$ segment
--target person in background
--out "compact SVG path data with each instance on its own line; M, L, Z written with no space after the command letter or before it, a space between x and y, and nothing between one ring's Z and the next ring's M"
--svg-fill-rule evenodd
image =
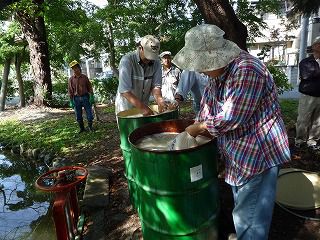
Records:
M200 104L204 89L208 82L209 77L201 73L195 72L193 71L183 70L181 74L181 78L177 87L175 95L175 99L179 104L185 100L190 91L193 99L193 109L196 115L199 112L200 108Z
M172 56L170 51L165 51L160 54L160 56L162 64L162 87L161 92L162 90L162 95L164 99L172 102L175 98L174 97L175 92L180 79L181 72L180 69L179 69L172 65Z
M70 107L74 109L76 115L76 119L79 125L80 129L79 134L85 131L82 113L82 108L84 108L86 112L86 115L88 123L88 127L90 131L93 131L93 120L94 118L92 108L92 104L94 104L94 97L92 85L87 76L81 73L81 68L79 63L75 60L68 65L73 71L73 75L69 78L68 85L68 92L70 99Z
M311 47L312 51L312 55L302 60L299 64L299 72L300 76L299 91L301 95L299 99L298 114L296 126L296 133L295 144L299 149L302 145L306 145L313 150L319 150L320 146L316 144L320 138L320 35L314 39Z
M205 89L201 103L201 108L194 124L189 126L185 129L192 137L208 131L213 137L217 137L217 141L220 152L225 161L225 181L231 186L234 200L233 219L236 231L236 236L230 234L229 239L247 240L251 239L260 240L267 240L270 226L275 199L277 178L280 165L290 161L290 154L287 134L282 117L275 84L271 75L264 64L257 58L242 50L233 42L223 38L225 32L215 25L205 24L191 28L185 35L185 46L174 56L173 63L180 68L204 73L212 78Z
M115 111L117 115L121 111L127 110L135 107L141 110L144 116L153 115L153 111L148 107L149 98L152 93L161 113L167 107L162 96L161 89L162 82L161 77L161 65L159 58L160 43L158 39L151 35L146 35L140 40L137 50L122 57L119 66L119 83L115 103Z

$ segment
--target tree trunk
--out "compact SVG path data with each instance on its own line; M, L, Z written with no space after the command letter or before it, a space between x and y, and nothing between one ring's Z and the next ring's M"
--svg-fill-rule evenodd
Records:
M11 59L9 58L8 57L5 61L4 65L3 76L1 87L0 94L0 111L4 111L5 109L5 104L7 91L8 81L9 76L10 68Z
M17 54L16 53L15 60L15 66L16 76L18 83L19 89L20 107L25 107L25 98L23 82L21 72L21 67L23 55Z
M109 52L109 63L113 72L116 77L119 77L119 72L116 66L115 59L115 50L114 45L113 32L113 28L111 24L107 22L106 23L106 30L107 40Z
M33 74L35 82L34 87L34 102L37 106L48 105L48 104L52 98L52 85L50 68L49 57L48 45L46 37L46 33L44 19L40 14L35 17L30 16L26 12L19 11L17 14L17 19L21 25L24 34L27 40L29 46L30 52L30 62L32 66ZM42 3L37 3L40 13L40 8Z
M238 19L232 7L229 3L229 0L194 0L200 11L206 23L217 25L219 27L225 32L225 38L230 40L236 43L243 50L247 51L246 40L248 35L246 26Z

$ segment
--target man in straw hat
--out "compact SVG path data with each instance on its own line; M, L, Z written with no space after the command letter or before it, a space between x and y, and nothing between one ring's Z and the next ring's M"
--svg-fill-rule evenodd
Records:
M220 151L225 160L225 180L232 188L234 200L233 219L237 236L229 239L267 239L270 226L275 198L277 177L280 165L290 161L290 154L287 135L281 115L280 107L277 97L276 87L270 73L262 62L241 49L234 43L223 38L224 31L214 25L204 24L190 29L185 36L185 45L174 58L172 62L181 68L204 73L212 78L207 85L202 98L201 107L194 124L185 129L190 135L195 136L206 131L217 138Z
M119 66L119 83L116 97L115 106L116 114L122 111L135 107L141 109L143 116L153 115L153 111L149 108L148 104L151 93L152 93L159 107L160 111L164 110L166 106L161 94L162 76L161 64L159 58L160 43L158 39L151 35L146 35L140 40L137 50L122 57Z
M82 113L82 108L84 108L86 112L86 115L88 123L88 127L90 131L93 131L93 120L94 118L92 110L92 106L94 103L94 98L93 89L91 83L86 75L82 74L80 64L75 60L70 62L69 66L73 71L73 75L69 78L68 85L68 92L70 99L70 107L74 109L76 115L76 119L79 125L80 130L79 133L85 132L85 130Z

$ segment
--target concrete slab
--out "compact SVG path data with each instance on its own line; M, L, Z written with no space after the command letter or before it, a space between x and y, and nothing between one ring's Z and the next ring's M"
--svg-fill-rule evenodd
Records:
M88 175L87 179L82 203L84 208L102 208L106 207L109 203L109 177L112 171L108 169L100 166L91 166L87 168L88 170Z
M87 233L83 236L83 240L107 240L105 236L106 236L105 232L104 232L106 221L105 217L104 210L95 210L91 209L90 216L92 223L93 224L89 225Z
M84 240L105 240L105 233L104 231L106 222L105 215L104 211L109 204L109 178L112 173L112 170L99 166L91 166L87 168L88 170L88 175L85 188L82 204L82 208L84 212L89 215L89 219L93 223L88 226L88 232L83 237Z

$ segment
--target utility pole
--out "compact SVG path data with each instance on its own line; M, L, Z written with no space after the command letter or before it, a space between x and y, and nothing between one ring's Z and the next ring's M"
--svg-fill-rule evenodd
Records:
M306 50L307 46L308 32L309 19L309 15L305 16L302 16L301 36L300 43L299 58L298 62L299 62L306 57Z
M309 15L302 15L301 18L302 23L301 26L300 43L299 52L299 54L298 65L300 61L306 57L307 40L308 36L308 35ZM299 75L299 69L298 67L297 82L297 86L300 82Z

